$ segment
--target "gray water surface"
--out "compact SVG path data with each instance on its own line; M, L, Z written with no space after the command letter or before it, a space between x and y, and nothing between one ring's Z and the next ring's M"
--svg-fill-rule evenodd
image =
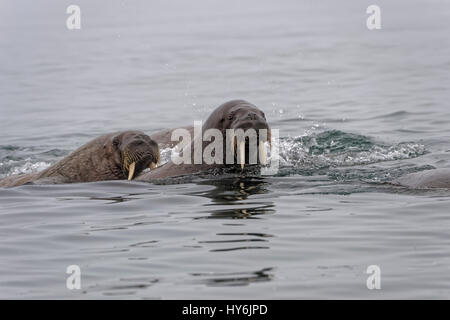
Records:
M139 129L149 133L202 120L221 103L231 99L246 99L263 109L272 128L280 129L280 170L275 176L259 177L228 176L192 179L162 184L121 181L82 184L27 186L0 190L0 298L63 298L166 299L173 298L250 299L346 298L353 299L450 298L450 190L410 190L385 183L407 173L450 166L450 73L450 3L446 1L377 1L382 13L382 30L369 31L366 27L366 8L373 3L365 1L127 1L76 1L82 12L82 30L69 31L66 27L66 8L72 1L22 1L4 0L0 2L0 177L44 169L96 136L118 130ZM82 290L66 289L66 267L77 264L81 269ZM381 270L381 290L367 290L367 266L378 265Z

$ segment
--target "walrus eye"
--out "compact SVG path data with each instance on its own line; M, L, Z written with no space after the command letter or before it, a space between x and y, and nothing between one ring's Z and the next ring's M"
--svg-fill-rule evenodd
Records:
M117 147L119 145L119 141L118 137L114 137L113 142L113 146Z

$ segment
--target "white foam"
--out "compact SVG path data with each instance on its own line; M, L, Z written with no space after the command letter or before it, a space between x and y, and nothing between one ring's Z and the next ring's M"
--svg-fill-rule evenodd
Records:
M391 146L384 146L374 145L367 151L351 151L351 149L338 153L330 153L324 152L323 154L313 155L309 154L309 148L305 146L295 138L291 139L280 140L280 166L307 167L345 166L349 166L369 164L384 161L407 159L413 158L422 155L426 153L425 146L417 143L402 143Z
M160 165L167 163L169 160L170 162L172 152L177 148L175 147L173 148L165 148L161 150L160 151Z
M0 162L0 167L9 167L8 173L4 176L6 176L29 173L35 172L43 170L47 168L52 164L48 162L40 161L35 162L28 158L27 159L18 161L16 160L9 160L2 162Z

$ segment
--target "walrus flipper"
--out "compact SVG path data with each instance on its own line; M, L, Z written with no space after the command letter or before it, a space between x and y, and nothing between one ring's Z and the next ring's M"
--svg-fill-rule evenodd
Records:
M31 181L24 184L26 185L45 185L60 184L71 183L70 179L67 178L63 176L53 176L51 177L47 177L38 179L34 181Z
M7 187L5 188L13 187L21 185L28 183L34 179L36 175L36 173L29 173L27 174L22 174L10 176L0 180L0 187Z

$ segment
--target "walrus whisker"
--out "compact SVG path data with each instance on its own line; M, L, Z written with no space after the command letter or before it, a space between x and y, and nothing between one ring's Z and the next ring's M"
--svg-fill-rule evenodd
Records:
M231 143L231 149L233 153L233 157L237 164L237 137L235 136L233 136Z
M149 167L151 169L157 168L157 163L154 161L156 157L156 162L159 162L159 153L154 156L151 152L145 151L134 151L127 149L123 153L123 173L126 177L128 174L128 180L132 180L135 174L140 174L136 171L141 170L143 166L150 162Z

